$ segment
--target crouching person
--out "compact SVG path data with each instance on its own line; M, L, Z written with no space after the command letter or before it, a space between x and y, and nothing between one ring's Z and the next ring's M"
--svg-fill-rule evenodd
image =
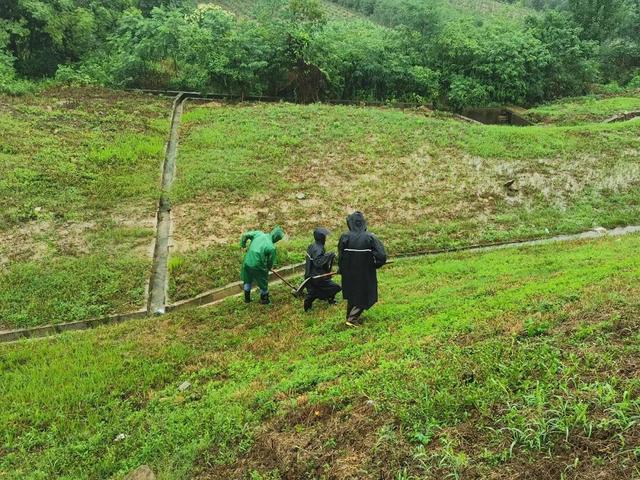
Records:
M304 301L304 311L308 311L316 299L325 300L331 304L335 303L335 295L340 292L341 287L331 280L328 275L331 271L335 258L335 253L326 253L325 246L326 241L329 231L323 228L318 228L313 231L314 241L308 248L306 254L305 279L309 279L307 286L307 294ZM323 276L323 278L314 278Z
M241 271L241 278L243 283L244 299L247 304L251 301L251 289L254 282L259 287L261 295L260 300L260 304L270 304L268 279L270 270L273 268L276 256L276 248L275 244L285 236L284 231L278 226L273 229L271 233L265 233L261 231L249 231L242 235L240 244L241 248L245 248L248 241L250 242L246 253L244 259Z
M382 243L374 234L367 231L367 224L363 214L359 211L347 216L347 224L349 231L341 236L338 246L339 254L339 270L342 276L343 297L347 300L346 325L354 327L362 325L361 313L372 307L378 300L377 270L387 262L386 252Z

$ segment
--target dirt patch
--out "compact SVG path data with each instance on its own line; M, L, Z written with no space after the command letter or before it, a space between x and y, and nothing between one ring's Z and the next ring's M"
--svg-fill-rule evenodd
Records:
M397 423L392 418L378 412L363 399L357 407L349 408L323 404L311 406L304 395L297 398L298 406L282 417L271 422L257 435L253 447L232 466L201 467L195 478L200 480L225 478L250 479L256 472L269 478L291 480L319 478L335 480L358 479L397 479L400 471L415 478L434 479L449 478L511 480L593 479L612 480L636 478L631 474L639 465L633 454L633 446L640 444L640 426L626 432L623 439L601 432L591 438L572 432L569 442L561 442L549 452L526 452L515 450L513 458L497 465L483 462L472 462L453 470L445 459L447 454L439 440L444 437L458 447L454 450L470 459L479 459L488 453L487 446L490 442L484 431L478 427L482 419L467 420L454 427L444 429L420 454L415 446L408 443ZM620 454L620 440L630 447Z
M50 229L49 222L30 222L29 224L0 233L0 267L7 266L10 262L32 260L37 261L47 256L50 248L45 238Z
M118 339L124 342L133 342L138 345L137 350L141 355L162 360L166 354L165 346L173 341L188 343L194 345L209 336L210 326L198 320L181 322L167 317L159 317L152 320L139 322L134 328L129 325L122 326L123 330L111 329L101 330L101 335L104 339L105 346L111 339L111 335L117 335ZM187 363L184 367L186 371L193 371L198 362L213 358L204 356L209 351L204 351L203 356L195 358L192 363ZM98 342L102 342L100 336Z
M634 427L634 432L629 432L623 439L605 438L601 439L581 437L573 439L573 443L565 443L548 454L541 453L528 458L518 458L510 462L498 472L494 472L489 478L494 479L533 480L581 479L598 480L623 480L637 478L638 463L633 454L633 448L629 448L625 453L618 454L619 442L623 441L631 447L639 444L640 429Z
M0 233L0 266L7 265L12 262L36 261L41 260L56 251L63 255L78 256L88 253L89 249L85 236L86 232L95 229L95 222L70 222L58 225L50 221L33 221L15 228Z
M355 407L342 408L334 405L308 405L304 397L298 397L298 407L268 425L258 434L252 449L233 466L221 466L203 470L196 479L247 478L255 471L265 474L277 471L282 479L297 480L306 478L349 479L365 478L394 479L399 468L411 460L405 455L409 451L397 435L397 443L390 449L389 442L380 442L381 436L388 435L396 428L385 415L375 411L374 406L363 400Z
M129 113L151 119L157 118L157 114L152 107L165 104L167 109L171 106L172 99L149 95L143 95L139 93L122 91L90 86L79 88L63 86L55 86L29 98L29 105L40 105L50 112L58 109L63 111L80 110L85 113L105 115L111 114L112 109L120 109ZM33 114L32 109L24 110L25 103L23 97L0 96L0 111L11 111L15 114L24 114L26 118ZM141 99L146 97L148 101L142 104ZM138 107L132 110L131 106Z
M8 265L13 262L39 261L53 254L64 256L77 257L90 254L93 248L91 244L91 236L99 233L103 226L96 221L92 220L59 223L48 219L42 219L29 222L0 232L0 267ZM121 228L144 228L153 229L155 224L153 213L150 209L130 209L126 212L101 212L101 220L110 227ZM131 246L131 251L134 255L144 257L148 255L148 239L140 239Z
M587 309L578 302L571 302L566 304L563 309L563 321L552 329L553 333L566 337L575 334L579 329L590 326L599 327L598 332L608 332L612 340L623 342L633 341L635 333L640 327L640 305L621 305L614 299L606 299L593 308ZM609 286L611 292L616 292L616 296L624 296L624 298L640 298L640 289L637 285L626 283L622 280L614 280ZM583 296L585 298L593 297L597 298L601 291L594 289L587 289Z
M474 215L478 218L488 217L494 210L496 197L485 191L478 191L476 182L460 181L453 166L445 166L445 174L430 165L435 161L427 155L416 154L412 157L393 162L370 161L363 157L351 159L352 176L344 177L344 159L332 158L311 160L302 167L295 162L284 175L291 187L290 191L267 194L261 193L246 197L233 193L212 193L201 196L193 201L174 206L173 213L176 227L174 239L176 250L183 252L237 242L241 234L248 228L270 228L275 224L284 225L288 234L295 235L311 232L318 224L337 231L343 230L345 216L358 208L364 211L372 225L412 225L427 218L436 223L453 217ZM483 197L478 201L469 202L469 197L474 198ZM448 207L443 209L441 201L445 201ZM497 184L495 191L500 192Z
M194 101L194 103L197 107L202 108L221 108L226 107L224 106L226 105L221 102L215 101L210 101L205 103L201 103L196 101Z
M415 230L416 225L431 225L431 233L451 222L481 224L489 222L496 214L516 206L530 210L541 204L549 205L561 211L566 210L576 196L583 195L587 189L597 192L621 192L640 184L640 167L633 161L633 155L624 155L606 167L597 156L581 156L574 159L546 158L534 160L486 159L462 154L456 150L438 152L438 157L431 156L426 145L411 155L396 159L386 159L331 153L322 158L294 158L281 173L287 184L277 192L259 193L247 197L235 192L212 192L174 207L175 233L175 251L183 252L236 243L243 231L252 228L270 229L274 224L282 224L290 235L306 234L319 224L338 231L343 230L345 214L356 209L364 210L372 226Z
M633 163L621 161L606 168L602 165L602 160L598 157L582 156L572 160L540 159L533 163L529 161L493 161L488 167L489 171L476 176L470 180L483 193L505 200L511 205L524 205L530 208L541 197L548 204L562 210L566 209L572 197L588 189L599 191L621 191L640 182L640 169ZM498 179L508 179L514 181L508 189Z

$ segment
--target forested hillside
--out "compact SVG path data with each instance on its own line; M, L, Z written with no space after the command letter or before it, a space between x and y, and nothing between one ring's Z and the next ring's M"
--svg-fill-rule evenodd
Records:
M406 100L452 108L499 103L530 105L559 97L580 95L602 83L608 90L640 86L640 0L524 0L516 2L453 0L251 0L198 3L194 0L5 0L0 11L0 90L16 94L33 87L28 81L51 77L63 82L128 87L191 89L242 95L272 95L305 102L328 98L367 100Z

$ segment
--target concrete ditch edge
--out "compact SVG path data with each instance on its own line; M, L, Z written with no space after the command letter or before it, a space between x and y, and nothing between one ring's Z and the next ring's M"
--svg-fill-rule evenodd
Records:
M110 325L136 319L140 319L147 316L147 310L143 309L137 311L78 321L57 324L53 324L29 328L6 331L7 332L0 332L0 343L7 343L27 339L32 339L50 336L68 331L86 330L103 325Z
M183 310L189 308L204 306L213 304L225 299L242 293L242 282L236 282L214 289L203 293L195 297L177 302L166 307L167 312ZM293 277L304 272L305 263L300 263L281 268L277 270L280 275L286 278ZM273 273L269 273L269 284L277 283L279 280Z
M171 203L169 192L175 177L178 137L178 130L182 114L184 102L189 95L180 91L173 101L169 138L166 149L165 158L163 165L161 183L161 192L157 211L156 238L153 257L152 269L148 285L149 293L147 303L147 311L151 314L164 314L167 301L168 279L168 265L171 229Z

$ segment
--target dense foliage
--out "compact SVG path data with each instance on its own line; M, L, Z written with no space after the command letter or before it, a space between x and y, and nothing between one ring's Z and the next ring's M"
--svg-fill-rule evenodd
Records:
M195 5L194 0L7 0L0 12L0 90L14 90L18 78L56 77L64 82L108 84L112 86L195 89L225 93L282 96L307 102L323 98L354 99L400 99L457 107L498 103L532 104L553 98L585 93L593 82L636 83L640 64L640 0L522 0L504 8L517 9L485 15L445 0L426 2L418 0L334 0L331 7L351 9L354 15L338 15L318 0L260 0L238 3L246 7L242 15L211 4Z

